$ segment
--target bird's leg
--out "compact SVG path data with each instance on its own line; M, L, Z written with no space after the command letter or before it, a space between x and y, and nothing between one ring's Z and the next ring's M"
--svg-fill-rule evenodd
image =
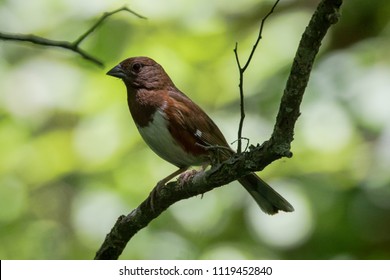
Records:
M181 186L192 177L196 174L199 173L204 172L207 167L208 167L210 163L208 162L206 162L202 164L202 169L199 171L198 171L194 169L184 172L180 175L178 179L179 183Z
M159 189L162 187L173 178L182 173L188 169L188 167L182 167L168 176L158 182L157 184L152 190L149 196L150 198L150 204L153 211L154 211L154 202L158 192L158 188Z
M182 185L183 187L183 185L187 180L188 182L188 179L195 175L198 172L194 169L184 172L179 176L178 181L181 187Z
M178 175L182 173L188 169L188 167L183 167L179 169L163 179L158 182L155 188L160 187L164 185L172 179Z

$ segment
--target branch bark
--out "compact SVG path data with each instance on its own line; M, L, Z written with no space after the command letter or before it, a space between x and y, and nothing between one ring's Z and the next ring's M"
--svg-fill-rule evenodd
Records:
M123 7L118 9L111 12L107 12L102 15L96 22L93 26L92 26L77 39L73 42L52 40L31 34L15 34L0 32L0 40L28 42L39 45L66 49L74 52L78 54L83 58L91 62L96 64L101 67L105 66L100 60L91 55L87 52L80 48L80 44L97 28L109 17L117 13L122 11L126 11L140 18L144 19L146 18L140 15L126 7Z
M153 191L153 196L151 195L127 216L120 216L111 231L106 237L101 247L96 254L95 259L117 259L120 255L131 238L140 230L145 227L171 205L180 200L199 195L231 182L251 172L262 170L274 161L283 157L293 157L290 150L293 139L295 124L300 114L300 106L309 78L313 63L323 39L331 25L337 23L339 16L339 9L343 0L322 0L319 4L302 36L281 101L279 110L273 132L269 140L260 145L250 147L249 151L238 154L218 165L214 166L208 171L195 174L191 179L181 184L177 182L172 182L163 187Z

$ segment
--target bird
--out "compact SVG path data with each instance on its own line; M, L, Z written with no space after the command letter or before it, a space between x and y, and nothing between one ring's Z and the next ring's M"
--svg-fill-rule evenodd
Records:
M166 161L174 165L179 169L160 181L159 184L163 185L178 175L182 174L192 166L208 166L217 155L220 161L226 160L236 153L229 145L221 131L211 118L206 114L204 110L178 89L160 64L151 58L143 56L138 56L125 59L107 72L107 75L121 79L127 88L127 102L131 115L140 134L148 146L159 156ZM257 203L263 212L272 215L280 211L289 212L294 211L293 206L255 173L249 173L237 181L247 190ZM220 147L213 150L212 147Z

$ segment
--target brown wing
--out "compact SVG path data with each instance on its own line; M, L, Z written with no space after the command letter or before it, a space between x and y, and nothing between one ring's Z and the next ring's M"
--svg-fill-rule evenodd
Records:
M224 136L217 126L207 114L202 109L183 94L175 90L169 92L169 96L170 98L164 111L167 115L170 121L170 131L173 136L182 146L187 152L201 156L209 156L212 150L211 147L218 149L219 154L223 155L222 160L230 156L233 152L230 148ZM228 149L220 148L216 147L224 147ZM175 114L175 118L171 117Z

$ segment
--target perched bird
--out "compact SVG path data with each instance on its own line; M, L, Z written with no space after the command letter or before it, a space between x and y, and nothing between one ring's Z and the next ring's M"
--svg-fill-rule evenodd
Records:
M106 73L109 75L122 79L127 89L127 99L130 112L138 130L144 140L153 151L162 158L180 169L161 181L160 184L164 184L176 176L182 173L191 166L207 165L211 163L212 158L216 153L207 147L219 147L218 152L219 159L222 161L227 159L235 153L229 146L220 130L208 115L196 104L176 87L163 68L151 58L145 57L133 57L123 61ZM274 214L280 211L290 212L294 211L292 205L255 174L251 173L238 180L252 196L263 211L268 214Z

